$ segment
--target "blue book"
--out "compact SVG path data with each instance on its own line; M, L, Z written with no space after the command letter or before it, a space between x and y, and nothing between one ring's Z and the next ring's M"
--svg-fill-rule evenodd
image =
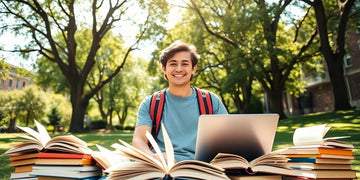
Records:
M324 164L352 164L352 160L350 159L343 159L327 158L309 157L305 157L307 158L290 158L289 162L305 162L309 163Z

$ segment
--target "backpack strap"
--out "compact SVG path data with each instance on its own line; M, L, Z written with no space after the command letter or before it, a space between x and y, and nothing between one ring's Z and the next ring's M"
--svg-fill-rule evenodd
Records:
M210 94L207 90L200 89L195 87L196 93L197 91L197 96L198 100L199 110L200 114L213 114L212 102Z
M163 89L163 90L156 92L152 95L150 103L150 116L153 123L152 124L152 132L151 132L155 140L159 131L161 118L162 118L162 114L165 102L165 95L166 89Z
M150 115L152 122L152 130L151 134L152 134L155 140L156 140L159 130L160 126L160 122L162 118L162 114L164 107L165 101L165 97L166 89L162 90L154 93L151 98L150 105ZM200 115L203 114L213 114L212 102L210 93L206 90L201 89L194 87L197 96L198 104Z

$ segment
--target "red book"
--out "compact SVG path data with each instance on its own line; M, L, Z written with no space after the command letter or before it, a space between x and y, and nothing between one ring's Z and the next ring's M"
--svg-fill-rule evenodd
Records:
M17 156L10 156L9 159L11 161L21 160L25 159L38 158L48 159L49 158L70 159L92 159L91 155L89 154L82 154L64 153L53 153L43 152L39 152L37 153L25 154Z

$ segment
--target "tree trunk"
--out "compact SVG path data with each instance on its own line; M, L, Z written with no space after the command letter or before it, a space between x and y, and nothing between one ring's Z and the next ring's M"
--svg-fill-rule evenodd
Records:
M243 86L242 91L243 91L242 94L243 99L241 100L239 91L233 94L233 101L236 107L238 113L250 113L250 104L251 100L250 100L252 95L251 92L251 85L247 86Z
M16 117L10 119L10 123L8 127L7 132L12 133L12 132L16 132L16 125L15 127L16 123Z
M26 120L26 127L30 126L29 125L30 119L30 115L31 111L27 111Z
M108 127L109 130L114 130L114 128L112 119L113 115L112 117L113 111L112 107L111 109L110 107L108 111L109 116L109 120Z
M317 27L319 31L320 43L320 50L324 56L327 65L333 93L335 101L335 110L346 110L351 108L349 103L345 84L344 75L343 63L344 49L345 39L346 25L348 18L347 16L350 10L342 11L342 14L340 15L337 36L335 43L336 50L334 52L331 47L329 39L327 25L328 27L328 20L325 15L325 9L322 0L315 0L312 5L315 10L315 14L317 22ZM347 1L346 6L351 9L351 6L354 2L354 0L350 1Z
M73 83L71 87L71 96L72 112L71 123L70 125L69 132L83 132L84 130L84 120L85 114L89 101L90 100L84 99L83 88L81 87L84 87L78 84L80 83Z
M286 117L282 103L282 90L277 90L277 88L273 88L275 89L271 89L270 96L271 106L271 110L274 114L275 113L279 114L280 118L281 119L285 119Z
M331 63L327 63L328 70L332 88L333 93L335 102L335 110L346 110L351 109L351 107L349 103L347 94L345 81L344 76L343 61L341 57L339 56L334 55L330 58L334 58L332 59L326 59L326 63L327 62L333 61Z

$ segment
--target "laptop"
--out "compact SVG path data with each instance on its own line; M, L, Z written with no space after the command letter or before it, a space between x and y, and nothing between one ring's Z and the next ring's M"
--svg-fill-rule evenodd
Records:
M266 153L271 152L276 132L279 116L278 114L229 114L227 115L202 115L199 117L198 128L195 152L195 159L200 161L209 162L219 153L230 153L239 155L250 161Z

